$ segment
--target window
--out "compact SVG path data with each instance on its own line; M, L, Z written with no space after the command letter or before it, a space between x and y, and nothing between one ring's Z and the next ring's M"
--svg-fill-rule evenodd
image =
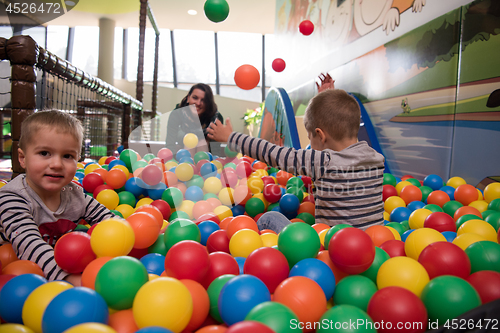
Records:
M75 29L75 37L73 52L73 64L77 67L92 75L97 76L98 70L97 71L98 61L99 37L99 27L89 27L77 26Z
M69 28L68 26L61 26L49 25L47 28L47 50L53 53L62 59L66 59Z
M113 59L114 70L113 75L114 79L121 79L122 74L123 50L123 31L124 29L120 27L115 27L114 46L114 61Z
M27 35L31 36L40 47L45 48L47 47L46 42L46 28L44 27L30 27L24 26L23 29L23 35Z

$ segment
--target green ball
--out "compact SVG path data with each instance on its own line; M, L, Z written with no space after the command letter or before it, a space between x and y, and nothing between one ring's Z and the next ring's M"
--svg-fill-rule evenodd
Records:
M404 225L400 224L402 223L395 222L391 222L385 225L388 227L392 227L393 228L401 235L407 230Z
M236 164L232 162L228 162L230 163L226 163L223 168L224 169L228 168L232 168L232 169L236 170Z
M366 277L373 281L375 283L376 283L378 271L381 265L390 258L386 251L378 247L375 247L375 255L374 260L368 269L360 274L361 275Z
M307 212L302 212L295 217L298 218L302 220L306 223L312 226L313 225L315 224L315 217L311 214Z
M325 325L319 325L320 327L315 331L318 333L328 333L332 332L345 333L377 333L373 321L366 312L355 306L345 304L343 305L334 306L323 314L319 321L321 323L328 323ZM354 329L348 324L358 322L358 321L363 323L363 324Z
M245 206L245 210L252 218L259 214L264 212L265 210L265 205L263 201L261 199L254 197L255 198L251 198L246 202Z
M286 184L286 189L288 189L290 187L297 187L303 191L304 191L304 184L302 180L298 177L294 177L296 176L289 178Z
M266 211L272 211L272 209L278 206L279 208L279 202L275 202L277 203L273 203L268 206Z
M181 241L187 240L191 240L195 241L199 243L201 240L201 235L200 231L198 227L195 223L188 219L178 218L170 223L165 230L164 235L164 241L167 252L172 246Z
M174 211L176 212L172 212L171 216L169 218L169 222L171 222L175 220L180 218L182 219L186 219L190 220L190 218L188 214L186 212L182 211Z
M144 160L148 162L157 157L155 155L151 153L148 153L144 155L143 158Z
M109 170L109 165L105 164L101 166L101 167L107 171Z
M110 210L110 212L117 216L118 216L122 218L123 218L123 217L122 213L116 210Z
M494 213L498 211L494 210L490 210L489 209L485 210L485 211L481 213L483 219L486 219L489 215Z
M500 211L500 198L499 198L492 200L488 205L487 209L489 210L493 210Z
M213 193L209 193L211 192L204 194L203 200L206 200L210 198L214 198L219 199L217 195Z
M134 150L130 149L124 149L120 154L120 160L124 162L129 170L131 169L133 164L138 161L137 154Z
M137 201L135 196L131 192L125 191L120 191L122 192L118 193L119 201L119 205L126 204L132 207L135 207Z
M299 319L292 310L283 304L277 302L270 301L261 303L250 310L250 312L245 316L245 321L254 321L259 322L267 326L277 333L295 333L302 332L302 330L293 328L293 326L289 323L298 323Z
M183 195L181 190L177 188L173 187L169 187L164 191L162 195L162 199L167 202L170 206L172 208L180 207L182 203L183 199Z
M280 233L278 237L278 245L279 251L283 253L287 259L290 268L294 266L298 262L303 259L316 257L321 245L318 234L310 225L303 223L291 223L284 228Z
M268 170L269 175L271 175L272 173L276 173L280 170L278 168L270 167Z
M479 219L479 217L473 214L465 214L458 218L455 223L456 223L456 229L458 230L461 225L467 221L477 219Z
M409 182L413 185L419 187L423 186L422 185L419 180L418 180L414 178L409 178L405 180Z
M202 160L209 160L209 156L206 152L202 151L198 151L200 152L195 153L194 158L194 162L197 163Z
M159 234L157 239L148 249L148 253L158 253L164 256L166 256L167 250L164 239L164 233L160 234Z
M193 175L193 176L186 184L187 187L196 186L203 189L204 184L205 180L201 176L197 175Z
M407 220L403 221L400 223L405 229L405 231L410 230L409 222L410 221Z
M239 152L231 150L227 144L225 148L224 147L224 152L226 157L233 158L237 156Z
M457 210L462 207L463 207L463 204L459 202L454 200L451 200L447 202L442 207L444 212L452 217L453 217L456 211Z
M302 189L298 187L294 186L291 186L286 189L286 193L292 194L296 196L299 200L299 202L302 202L304 195L304 193Z
M490 241L478 241L468 246L465 250L465 252L469 258L471 263L471 274L479 271L488 270L495 271L500 273L500 244Z
M139 169L142 168L146 167L148 164L149 163L145 160L139 160L132 164L132 170L134 171Z
M395 177L391 174L387 173L384 173L383 176L383 185L391 185L395 187L397 185L397 181Z
M422 291L421 298L428 312L429 319L432 323L438 321L439 327L447 322L446 321L457 317L468 311L481 305L481 300L476 290L465 280L455 276L446 275L436 277L429 282Z
M228 17L229 13L229 7L228 3L224 0L207 0L204 5L204 11L207 18L211 21L216 23L224 21Z
M224 322L223 321L220 315L218 307L218 301L220 293L222 289L229 280L236 276L235 275L229 274L219 276L212 281L207 289L210 304L210 308L209 313L212 317L214 319L220 323Z
M495 212L492 213L487 215L484 219L487 222L494 227L497 233L500 227L500 212L493 211Z
M443 209L439 206L435 204L428 204L423 207L425 209L431 210L429 211L433 212L443 212Z
M142 263L137 258L126 256L120 256L110 260L103 265L97 274L95 281L95 291L103 297L109 307L116 310L122 310L132 308L134 298L139 289L149 280L148 272Z
M335 233L340 230L344 228L352 227L352 225L346 224L338 224L332 227L326 232L324 240L324 246L325 250L328 250L328 245L330 240Z
M345 277L337 283L333 297L334 304L339 305L347 304L355 306L366 312L366 310L370 299L377 290L377 287L374 281L365 276L359 275L352 275Z
M425 202L429 194L433 191L432 188L431 188L427 186L421 186L419 187L422 193L422 202Z
M72 230L75 231L87 232L90 229L86 226L81 224L79 224ZM111 212L113 212L112 210Z

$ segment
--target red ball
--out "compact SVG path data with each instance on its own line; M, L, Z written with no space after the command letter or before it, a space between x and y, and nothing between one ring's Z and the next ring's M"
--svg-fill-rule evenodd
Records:
M230 253L229 248L229 238L227 234L226 230L216 230L208 237L206 246L209 253L220 251L228 253Z
M421 201L422 199L422 193L420 189L417 186L413 185L407 185L401 190L400 197L404 200L407 205L411 202L414 201Z
M97 186L93 192L93 197L96 198L98 194L102 191L106 189L115 190L112 187L106 184L102 184L102 185Z
M93 172L92 172L83 177L82 184L82 185L85 190L89 193L93 193L95 189L99 186L104 184L104 181L101 175L97 173Z
M288 262L284 254L278 250L270 247L262 247L252 252L245 261L244 266L244 273L252 275L257 277L266 285L270 292L272 294L281 282L288 278L289 272L289 267Z
M264 186L271 184L276 184L274 178L270 176L264 176L261 178L264 184Z
M410 333L426 332L428 316L425 306L418 296L412 292L404 288L395 286L389 286L376 291L371 298L368 304L367 313L375 323L380 323L384 322L385 324L380 326L377 330L378 333L395 332L405 332ZM400 327L396 325L404 325Z
M218 277L222 275L228 274L239 275L239 266L236 260L230 254L223 252L214 252L209 254L210 266L204 280L203 281L202 285L207 289L212 281Z
M152 202L151 205L156 207L161 213L163 217L163 219L168 221L169 218L171 214L171 208L169 204L165 201L161 199L159 199Z
M307 36L311 34L314 30L314 25L311 21L307 20L303 20L299 25L299 30L303 35Z
M260 74L258 70L253 66L248 64L244 64L237 68L234 75L234 81L238 87L244 90L250 90L254 88L259 84L260 78Z
M96 256L93 251L90 244L90 235L83 232L71 232L60 238L56 243L54 249L54 258L59 267L71 274L81 274L87 265L96 258Z
M427 216L424 222L424 227L434 229L440 232L449 231L456 232L456 225L454 219L449 215L443 212L434 212Z
M276 184L269 184L264 186L263 193L264 198L270 203L273 203L278 202L282 195L282 192L280 187Z
M415 178L413 176L409 175L405 175L401 177L401 180L404 181L410 178Z
M242 321L234 324L229 327L225 332L226 333L253 333L257 332L262 333L274 333L274 330L273 330L267 326L259 322L255 321L251 321L247 320L248 321Z
M222 170L220 180L221 180L223 187L229 187L233 188L237 185L238 181L238 177L237 173L233 169L229 168Z
M387 198L391 197L392 196L398 196L398 195L397 191L395 187L391 185L383 185L383 201L385 202Z
M328 245L328 249L331 260L339 269L349 274L358 274L363 272L370 267L375 257L375 246L369 235L365 232L356 228L345 228L336 232L331 238Z
M236 167L236 172L239 178L245 178L249 176L252 172L252 168L251 164L245 161L241 161Z
M435 190L428 195L427 200L427 204L435 204L441 207L447 202L450 201L450 198L446 192L439 190Z
M400 240L389 240L380 245L380 248L384 250L391 258L393 257L402 256L406 256L406 254L404 248L404 242Z
M104 164L109 165L110 162L117 159L116 157L112 156L108 157L107 158L104 163Z
M484 271L479 271L472 274L466 279L475 289L478 293L480 297L483 304L489 302L500 299L500 273L495 271L483 270Z
M468 184L464 184L459 186L455 189L454 195L454 199L459 202L463 204L464 206L468 206L471 202L478 200L478 193L477 189L473 186Z
M277 58L273 60L272 65L273 70L277 72L281 72L285 69L286 65L286 64L284 60L280 58Z
M304 186L308 192L310 192L312 188L312 178L308 176L302 176L301 179L303 182Z
M172 246L168 251L165 258L165 271L167 276L173 277L179 280L182 279L190 279L201 283L204 279L208 271L210 264L209 254L208 253L204 246L197 242L189 240L181 241Z
M212 213L206 213L202 215L201 215L196 221L197 224L203 221L212 221L218 224L220 224L220 220L218 216L216 214Z
M445 275L453 275L465 279L470 275L471 269L471 265L468 255L458 246L449 242L436 242L429 245L423 249L418 258L418 262L425 268L431 279L438 276Z

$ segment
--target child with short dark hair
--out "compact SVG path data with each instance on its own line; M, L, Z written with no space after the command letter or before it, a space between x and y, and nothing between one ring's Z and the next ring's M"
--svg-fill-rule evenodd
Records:
M76 285L81 285L81 275L71 275L61 269L55 261L53 247L55 243L62 235L73 230L82 219L88 223L93 224L114 216L106 207L84 193L83 188L72 182L77 169L77 163L80 157L83 134L83 128L80 121L68 113L55 110L37 112L26 118L22 124L18 152L20 165L25 169L26 173L18 176L0 189L0 243L11 243L19 259L29 260L38 264L49 281L64 279Z
M232 131L231 123L229 119L224 126L219 120L208 129L210 138L219 141L227 141L230 149L239 150L243 154L261 160L269 165L294 174L310 176L315 183L315 213L316 223L323 223L333 226L337 224L349 224L355 227L365 229L372 225L383 224L383 207L382 194L384 163L384 157L373 149L364 141L358 142L357 136L360 124L360 109L357 101L343 90L333 89L326 89L311 99L304 114L304 123L312 149L299 150L274 145L267 141ZM264 226L262 221L260 228L270 227L268 223ZM278 216L272 216L276 220Z

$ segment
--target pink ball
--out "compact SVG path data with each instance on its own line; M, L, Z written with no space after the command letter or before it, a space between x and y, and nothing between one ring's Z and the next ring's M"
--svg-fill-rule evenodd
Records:
M171 150L167 148L163 148L158 151L157 156L160 160L164 163L173 159L173 154Z
M229 168L230 169L224 169L221 173L221 181L223 186L225 187L229 187L233 188L237 185L238 181L238 176L234 170Z
M218 277L226 274L239 275L239 266L236 260L230 254L223 252L214 252L209 254L210 266L203 282L202 285L207 289L212 281Z
M483 304L489 302L500 299L500 273L495 271L483 270L485 271L479 271L472 274L466 280L475 288L479 295Z
M429 275L430 279L443 275L453 275L465 279L469 277L471 270L471 265L468 255L458 246L449 242L436 242L429 245L423 249L418 258L418 262L424 267Z
M369 268L375 257L375 246L372 240L368 234L362 230L355 228L344 228L335 233L330 240L328 247L330 258L337 268L346 273L351 274L358 274L363 272Z
M278 250L270 247L263 247L253 251L246 259L244 265L244 273L252 275L257 277L266 285L270 292L272 294L281 282L288 278L289 272L289 267L288 262L284 254Z
M200 200L194 204L192 211L193 216L195 220L199 220L199 218L207 212L213 210L212 206L208 201L204 200ZM201 219L198 223L203 221Z
M388 240L380 245L380 248L384 250L392 259L392 257L401 256L406 256L406 254L404 248L404 242L400 240Z
M311 21L307 20L303 20L299 25L299 30L302 34L306 36L311 35L314 30L314 25Z
M96 256L93 251L90 244L90 235L83 232L73 232L66 234L57 241L54 248L54 258L59 267L71 274L81 274L87 265L96 258Z
M446 213L442 212L434 212L427 216L424 222L424 227L434 229L440 232L449 231L456 232L456 225L455 220L451 216Z
M157 166L153 164L152 164L145 166L142 172L141 177L144 182L148 185L153 186L159 184L162 179L163 174L162 173L161 169Z
M181 241L172 246L168 251L165 258L165 271L168 276L173 277L179 280L184 279L190 279L202 283L208 271L210 264L208 253L204 246L197 242L189 240Z
M286 64L284 60L280 58L277 58L273 60L272 65L273 70L277 72L281 72L285 69L286 65Z
M241 161L241 162L237 164L236 168L236 172L239 178L245 178L249 176L252 172L252 168L251 164L245 161Z

